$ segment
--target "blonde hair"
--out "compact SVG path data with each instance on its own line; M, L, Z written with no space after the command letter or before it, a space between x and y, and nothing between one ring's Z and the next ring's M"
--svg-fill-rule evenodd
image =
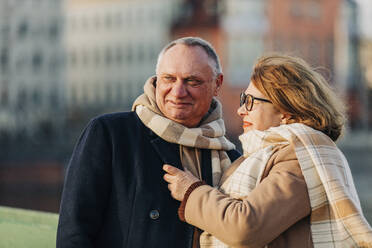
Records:
M343 131L346 120L345 115L345 106L342 102L336 95L322 75L314 70L310 65L300 58L284 55L274 55L264 56L258 59L253 69L251 80L255 87L271 100L274 105L283 113L287 113L290 117L287 123L302 123L322 132L329 136L332 140L336 141Z

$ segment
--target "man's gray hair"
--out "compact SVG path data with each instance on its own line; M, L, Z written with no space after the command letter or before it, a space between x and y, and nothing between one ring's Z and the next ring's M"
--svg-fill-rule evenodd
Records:
M207 54L210 59L214 62L213 70L216 76L222 73L222 69L219 58L215 50L212 45L208 42L198 37L184 37L173 41L166 45L161 51L158 56L156 67L156 71L157 71L159 64L160 61L165 52L175 45L180 44L192 47L194 46L198 46L202 48Z

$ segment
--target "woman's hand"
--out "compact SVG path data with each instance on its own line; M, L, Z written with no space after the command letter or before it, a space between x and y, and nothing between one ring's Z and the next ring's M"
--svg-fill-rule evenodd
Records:
M183 171L173 166L166 164L163 166L163 170L167 172L163 177L165 181L169 183L168 188L171 192L171 196L175 199L181 201L182 201L187 190L193 183L200 181L199 179L194 176L188 171Z

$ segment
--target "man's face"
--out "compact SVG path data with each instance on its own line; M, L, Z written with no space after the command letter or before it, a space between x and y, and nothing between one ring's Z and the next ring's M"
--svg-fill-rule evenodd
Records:
M207 112L210 106L212 98L217 95L219 89L222 83L223 75L221 74L216 77L213 71L214 62L211 60L203 49L197 46L189 46L177 44L165 52L159 62L157 70L156 97L156 102L160 110L164 116L185 126L190 127L196 127L202 118Z

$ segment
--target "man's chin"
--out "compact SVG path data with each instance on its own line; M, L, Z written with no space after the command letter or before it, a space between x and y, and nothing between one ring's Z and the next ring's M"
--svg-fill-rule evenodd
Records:
M187 127L191 127L195 126L198 122L194 125L194 118L192 118L189 116L178 115L176 116L168 116L167 118L172 120L173 121L183 125Z

